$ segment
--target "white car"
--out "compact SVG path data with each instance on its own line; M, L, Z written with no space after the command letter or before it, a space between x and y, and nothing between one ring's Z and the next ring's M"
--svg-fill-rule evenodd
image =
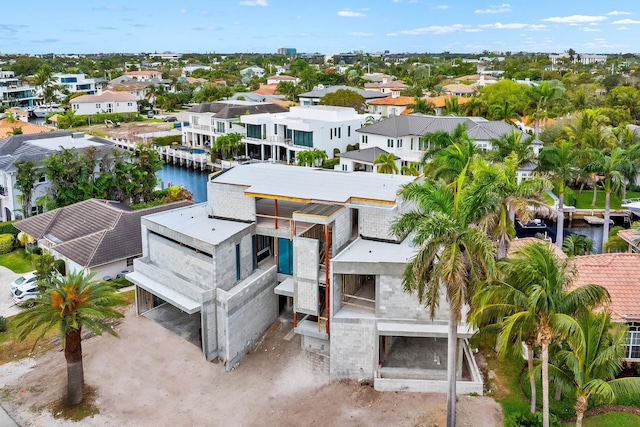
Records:
M28 301L38 297L38 289L36 283L36 279L35 272L31 272L19 277L10 284L10 289L13 300L17 305L23 305L29 307L34 304Z

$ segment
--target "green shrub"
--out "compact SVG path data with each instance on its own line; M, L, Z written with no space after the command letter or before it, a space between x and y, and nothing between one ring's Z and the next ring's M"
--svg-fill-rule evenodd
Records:
M339 153L340 155L340 150L338 148L334 148L333 153L333 155L334 157L338 155Z
M15 221L9 221L5 222L1 222L0 225L0 234L7 234L18 235L20 231L14 225L13 227L13 223L15 223Z
M340 164L340 158L336 157L336 158L325 160L322 165L322 168L327 169L334 169L334 166Z
M35 248L32 248L30 252L31 252L32 255L42 255L43 251L42 252L42 248L38 247L33 247Z
M514 414L505 421L505 427L539 427L543 426L543 420L542 413L536 412L534 415L529 412L525 412L527 413ZM562 425L558 419L554 414L550 414L549 421L550 427L562 427Z
M0 333L3 332L5 332L7 329L7 320L5 317L1 316L0 317Z
M112 280L111 283L115 288L119 289L127 287L132 286L132 283L127 280L126 278L122 277L121 278L117 278Z
M14 248L15 238L16 237L12 234L0 234L0 254L6 254L12 252Z
M183 135L179 134L177 135L173 135L158 137L154 137L152 140L153 144L159 146L166 146L173 145L173 143L180 143L182 140L182 136Z
M61 259L58 259L54 261L54 267L55 269L60 275L65 276L66 274L66 266L65 261Z

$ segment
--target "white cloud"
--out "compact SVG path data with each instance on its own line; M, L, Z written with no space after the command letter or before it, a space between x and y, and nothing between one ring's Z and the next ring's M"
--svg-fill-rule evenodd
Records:
M399 34L395 33L391 32L393 33L387 33L386 35L390 37L395 37Z
M348 35L351 36L360 36L365 37L372 36L376 35L374 33L366 32L349 32Z
M631 12L619 11L613 11L606 14L609 15L613 15L611 16L620 15L629 15L633 14Z
M531 24L533 25L529 25L528 29L535 31L547 29L547 25L541 24Z
M558 23L574 24L583 23L602 21L607 19L606 17L602 16L573 15L569 16L561 17L554 17L542 19L542 21Z
M180 9L179 12L181 14L186 14L187 12L187 10L185 9Z
M492 24L483 24L478 26L481 28L502 29L519 29L523 28L528 27L528 24L519 23L503 24L499 22Z
M402 0L392 0L393 3L398 3Z
M447 34L464 30L470 26L459 24L455 24L448 26L432 26L420 28L409 30L402 30L397 32L397 34L410 35L416 35L435 34L433 35Z
M636 20L628 19L624 19L622 20L614 21L613 24L618 25L639 24L640 24L640 21Z
M341 11L337 12L338 16L345 17L362 17L366 16L366 15L360 12L358 12L347 10L343 10Z
M491 14L509 12L511 11L511 7L509 3L504 3L498 6L491 6L487 9L478 9L474 11L474 13L479 14Z
M630 30L630 29L629 27L621 26L623 27L619 27L618 30Z
M264 7L268 6L268 4L267 0L243 0L245 1L240 1L239 4L243 6L260 6Z
M471 33L481 32L482 30L478 28L472 28L470 29L465 29L464 32Z
M439 5L432 8L434 9L438 9L443 10L448 9L451 7L448 5Z
M583 29L583 31L588 32L597 32L601 31L600 29L587 27Z

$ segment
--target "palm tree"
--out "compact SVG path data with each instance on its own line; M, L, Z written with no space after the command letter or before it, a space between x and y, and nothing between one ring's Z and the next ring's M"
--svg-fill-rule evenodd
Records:
M68 386L68 404L77 405L82 401L84 380L82 357L82 329L85 328L98 335L105 331L117 337L116 332L107 321L109 319L123 317L114 307L125 303L116 293L116 289L108 283L100 280L94 281L95 273L86 274L84 270L70 272L66 278L55 277L50 285L33 301L36 306L15 316L15 324L19 332L19 339L23 340L36 330L38 334L36 342L43 338L49 330L58 329L67 364Z
M507 123L512 123L513 120L521 118L517 111L514 105L510 104L507 100L503 104L496 104L489 107L491 115L494 120L501 120Z
M433 104L430 102L425 100L424 98L414 97L414 101L413 104L408 105L407 108L412 108L412 113L428 114L432 115L436 113Z
M458 103L458 96L452 96L449 98L445 99L445 107L442 115L447 115L464 116L464 110L462 105Z
M582 235L576 234L570 234L563 240L562 249L567 256L572 257L586 255L590 254L593 250L593 241L587 237Z
M575 319L578 326L572 340L567 340L571 350L561 350L558 356L562 361L575 390L576 398L576 427L581 427L588 400L591 396L597 398L604 403L612 403L619 395L636 396L640 393L640 378L634 377L615 379L616 375L622 370L622 363L625 355L627 328L619 324L614 326L611 322L609 312L594 314L586 310Z
M422 159L422 164L426 164L429 163L434 154L443 149L455 143L461 143L470 140L466 130L466 124L461 123L457 125L453 132L450 133L444 130L426 134L421 137L420 146L425 152Z
M575 153L572 142L564 141L558 145L543 148L538 157L538 170L549 174L551 179L555 182L558 193L556 244L559 248L562 248L563 237L564 233L564 196L566 187L569 183L577 174L577 170L575 166Z
M395 159L396 157L394 153L389 153L387 154L381 153L373 162L374 167L377 166L377 172L387 174L399 174L399 169Z
M517 250L512 256L499 261L498 266L501 280L491 283L479 292L506 294L502 301L504 313L511 313L504 318L499 336L501 341L507 341L535 323L537 334L537 341L542 347L542 362L543 426L549 427L549 346L556 337L572 339L578 327L575 316L584 310L589 310L610 300L609 295L604 287L592 284L570 289L576 272L569 267L568 260L558 260L548 245L539 243L531 243ZM516 304L511 303L516 295L519 299Z
M479 98L473 97L467 101L464 105L464 111L467 116L474 117L484 117L487 112L487 107L486 102Z
M415 176L419 176L420 172L418 168L418 163L416 162L412 162L408 165L402 166L401 169L401 173L402 175Z
M428 307L433 319L440 302L440 289L443 288L449 307L447 366L448 389L447 404L447 427L455 427L457 348L457 328L462 316L464 307L477 284L493 274L494 252L490 241L477 224L486 214L494 210L496 201L494 197L470 194L469 177L467 173L468 163L451 186L441 181L428 180L422 183L410 183L404 186L400 192L404 199L415 203L415 209L400 216L392 223L391 230L394 235L402 237L414 231L412 240L417 252L405 269L402 280L404 289L410 292L416 292L420 301Z
M500 161L512 153L516 153L517 165L519 167L534 160L535 156L533 149L533 142L536 138L528 135L524 136L522 132L514 130L512 132L501 135L500 137L491 139L492 150L488 152L488 157L493 160Z
M562 86L554 86L546 81L537 86L530 86L528 94L531 100L534 118L535 119L534 130L534 135L537 137L539 133L539 126L540 120L548 117L548 109L553 107L555 102L557 102L560 95Z
M16 179L15 188L21 192L20 196L22 208L22 212L25 218L29 217L31 214L31 204L33 192L36 182L39 179L34 162L26 160L15 161L14 165L16 169Z
M449 183L455 181L465 169L468 174L472 173L472 168L467 167L473 159L477 157L478 151L478 147L472 139L467 138L454 142L450 145L433 153L432 161L425 166L426 175L435 180L441 179Z
M605 193L605 203L602 250L605 251L605 245L609 235L610 219L610 199L611 191L618 191L622 186L624 182L623 171L632 166L625 149L617 147L610 154L606 154L602 151L597 149L591 149L586 153L589 160L585 166L585 170L591 172L599 174L603 179L601 180Z

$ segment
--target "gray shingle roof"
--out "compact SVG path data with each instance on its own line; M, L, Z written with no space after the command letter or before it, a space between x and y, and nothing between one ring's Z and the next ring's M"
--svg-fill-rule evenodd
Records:
M498 121L490 121L480 117L434 116L429 116L421 114L411 114L405 115L393 116L389 118L355 130L360 133L386 136L394 138L399 138L412 135L420 136L439 131L453 132L459 124L466 124L468 135L475 140L486 141L499 137L507 133L514 131L522 132L518 129L504 122ZM543 145L542 141L534 140L534 145Z
M197 105L188 110L189 112L202 113L213 113L215 118L221 118L225 119L238 117L242 115L249 114L276 113L287 112L288 109L279 105L271 103L266 103L246 104L238 103L238 104L218 102L211 102Z
M389 95L378 91L366 90L361 89L353 87L336 85L337 86L331 86L325 87L321 89L316 89L299 95L299 98L320 98L329 93L335 92L338 90L350 90L356 92L362 96L367 100L387 97Z
M152 214L193 204L189 201L178 202L139 210L134 210L116 201L90 199L85 201L51 211L19 221L14 224L18 229L37 239L45 238L55 243L55 251L84 267L91 268L119 260L142 255L142 249L140 218L144 215Z
M354 160L359 162L368 163L372 164L377 157L381 154L388 154L388 152L378 147L370 147L372 148L361 149L337 154L337 157L349 159ZM400 157L396 157L397 160Z

